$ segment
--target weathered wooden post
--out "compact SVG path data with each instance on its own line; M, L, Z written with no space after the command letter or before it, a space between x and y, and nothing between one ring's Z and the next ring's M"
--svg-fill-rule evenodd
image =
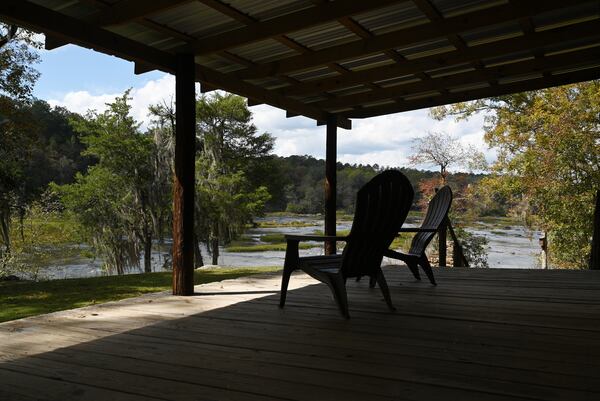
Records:
M545 231L539 239L539 244L541 248L542 252L541 253L541 268L544 269L548 269L548 249L547 236Z
M326 132L326 160L325 183L325 211L324 234L330 236L336 236L336 192L337 178L336 173L337 151L337 117L332 115L327 119ZM325 255L332 255L336 253L336 241L327 241L325 244Z
M176 119L173 199L173 295L192 295L194 291L194 210L195 172L195 67L194 56L190 54L177 54L176 59Z
M598 190L596 194L596 201L594 217L594 224L592 242L590 259L589 266L590 269L600 269L600 190Z
M445 267L447 266L446 262L447 256L447 220L446 218L440 226L438 233L438 241L439 267Z

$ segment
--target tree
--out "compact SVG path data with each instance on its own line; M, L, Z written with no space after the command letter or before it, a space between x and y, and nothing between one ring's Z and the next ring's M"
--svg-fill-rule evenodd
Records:
M235 95L223 95L218 93L211 96L203 96L197 102L197 142L198 152L196 164L196 216L195 229L197 238L209 243L213 264L218 264L219 244L229 242L240 234L245 224L251 221L252 217L262 212L265 203L270 197L265 186L256 186L255 167L268 158L273 146L273 138L268 134L258 134L257 129L251 122L252 116L243 98Z
M15 27L0 23L0 239L4 246L4 252L10 252L10 220L15 209L22 207L26 194L23 187L24 167L23 161L27 160L28 151L34 143L31 133L33 121L28 114L27 106L32 98L32 90L39 74L33 67L40 57L31 49L37 46L32 33Z
M449 134L441 132L428 132L426 136L421 138L414 138L413 145L414 154L408 158L412 165L417 165L424 164L439 167L440 171L440 180L442 186L447 184L448 168L455 165L467 167L471 169L481 169L485 168L485 159L482 153L478 151L471 146L467 147L461 144L459 140Z
M163 198L166 192L156 186L157 169L162 167L156 163L156 148L152 137L141 133L137 122L130 115L129 90L124 95L115 99L102 114L91 112L84 118L74 119L72 123L76 131L82 134L82 140L87 146L84 153L96 159L97 164L89 168L86 174L78 174L74 184L53 187L60 193L65 206L76 214L87 231L97 249L105 258L106 266L121 275L129 268L139 266L140 254L144 251L144 271L151 272L151 260L152 240L158 233L158 217L166 203Z
M482 185L509 198L513 206L524 213L530 226L535 226L548 232L551 260L556 264L568 267L586 267L592 229L593 201L595 192L600 186L600 80L474 101L433 109L433 116L440 119L451 115L459 119L465 119L480 111L486 113L485 126L487 143L498 150L498 159L492 168L492 176L483 180Z

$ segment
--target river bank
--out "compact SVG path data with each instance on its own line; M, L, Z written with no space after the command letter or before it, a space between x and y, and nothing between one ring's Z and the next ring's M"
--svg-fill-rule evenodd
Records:
M282 266L285 254L284 234L311 234L322 233L323 225L323 217L318 215L295 215L277 213L256 219L254 227L248 229L240 239L220 249L219 266L224 267ZM477 235L485 236L488 241L488 263L491 268L539 268L539 251L537 243L538 233L530 231L516 221L504 218L486 218L485 221L477 221L469 224L465 230ZM45 280L103 276L107 275L100 258L94 258L92 250L88 244L81 243L54 243L47 246L34 248L34 254L27 255L27 262L35 266L35 278ZM170 256L171 242L169 238L155 243L151 263L154 272L169 271L171 261ZM302 255L315 255L322 254L322 244L314 242L303 244ZM348 231L352 225L351 216L339 215L337 227L338 232ZM406 224L411 227L417 225L422 217L420 214L411 214ZM210 261L210 256L205 246L201 246L205 262ZM132 269L129 273L142 273L141 267ZM398 263L398 261L385 260L389 263ZM409 245L406 240L401 248ZM143 266L142 259L139 266Z

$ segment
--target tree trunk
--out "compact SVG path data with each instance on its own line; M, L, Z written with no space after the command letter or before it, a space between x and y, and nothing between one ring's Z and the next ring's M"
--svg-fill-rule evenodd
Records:
M152 272L151 262L152 242L152 234L148 233L145 235L144 248L144 269L145 273L149 273Z
M195 262L195 266L196 268L204 266L203 258L200 247L200 243L197 238L198 237L194 236L194 250L195 256L194 258Z
M216 236L211 239L211 243L212 263L214 265L218 265L219 249L219 240Z
M8 213L0 213L0 220L2 235L6 253L10 253L11 249L10 232L10 227L9 223L10 219L10 214Z

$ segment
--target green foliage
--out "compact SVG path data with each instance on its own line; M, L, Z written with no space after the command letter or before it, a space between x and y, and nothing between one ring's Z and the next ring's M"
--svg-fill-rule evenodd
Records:
M269 211L278 210L284 210L289 213L299 213L312 214L324 212L324 183L325 161L308 156L277 157L280 168L280 172L285 181L285 199L277 199L270 205L286 205L277 210L270 207ZM356 194L360 188L379 172L385 168L374 165L356 165L337 163L337 209L352 216ZM418 184L422 181L436 177L436 172L407 168L401 168L400 170L411 182L414 188L418 188ZM454 189L463 188L480 179L481 175L462 173L449 175L448 182ZM415 194L415 203L419 203L422 195L418 190Z
M64 310L76 308L134 297L149 293L170 290L172 283L172 273L165 272L139 275L110 276L79 279L71 279L35 282L18 281L14 282L0 282L0 322ZM221 269L195 271L194 278L195 285L235 278L278 270L272 267L251 267L253 268Z
M3 246L0 250L0 256L11 251L10 224L12 215L18 210L21 215L28 198L27 187L24 182L27 177L25 169L29 156L29 152L35 145L35 139L32 128L35 124L28 110L33 88L39 74L32 66L39 61L39 56L31 48L36 45L32 33L0 22L0 242Z
M146 261L145 271L150 271L150 258L152 239L157 231L157 217L166 203L160 197L169 196L164 193L157 193L153 186L157 174L155 161L157 152L152 137L142 134L139 130L139 126L130 115L130 107L128 103L128 91L123 96L116 98L101 115L93 111L83 118L72 119L73 128L82 135L82 142L87 145L84 154L92 157L98 161L96 165L91 166L85 174L77 174L75 183L61 186L53 185L53 189L59 193L66 208L77 216L99 254L104 258L106 268L122 274L129 269L139 266L140 257L143 247Z
M592 229L593 201L596 190L600 187L600 126L598 118L600 114L600 81L591 81L582 83L459 104L444 108L436 108L435 115L440 118L449 115L466 118L479 111L486 111L486 141L498 150L498 161L493 167L493 175L481 183L485 186L507 198L515 212L523 215L529 224L548 232L551 262L557 265L582 268L586 266Z
M482 268L489 268L487 252L489 240L486 237L473 234L461 228L458 227L454 229L462 247L463 253L469 264L469 267Z
M13 275L30 280L38 280L42 269L48 266L54 261L70 257L81 256L82 249L76 245L83 241L79 227L75 221L54 209L45 196L41 201L37 201L27 207L25 220L13 219L11 231L18 234L13 237L11 252L0 255L0 277Z
M198 151L196 166L196 220L195 229L197 239L205 241L210 244L214 264L218 264L218 251L219 243L228 243L239 236L254 216L261 214L270 195L266 186L259 185L257 166L264 162L269 163L269 155L273 147L273 138L268 134L258 134L256 128L251 122L251 114L243 98L233 95L222 95L218 93L212 96L204 96L197 101L197 125Z

